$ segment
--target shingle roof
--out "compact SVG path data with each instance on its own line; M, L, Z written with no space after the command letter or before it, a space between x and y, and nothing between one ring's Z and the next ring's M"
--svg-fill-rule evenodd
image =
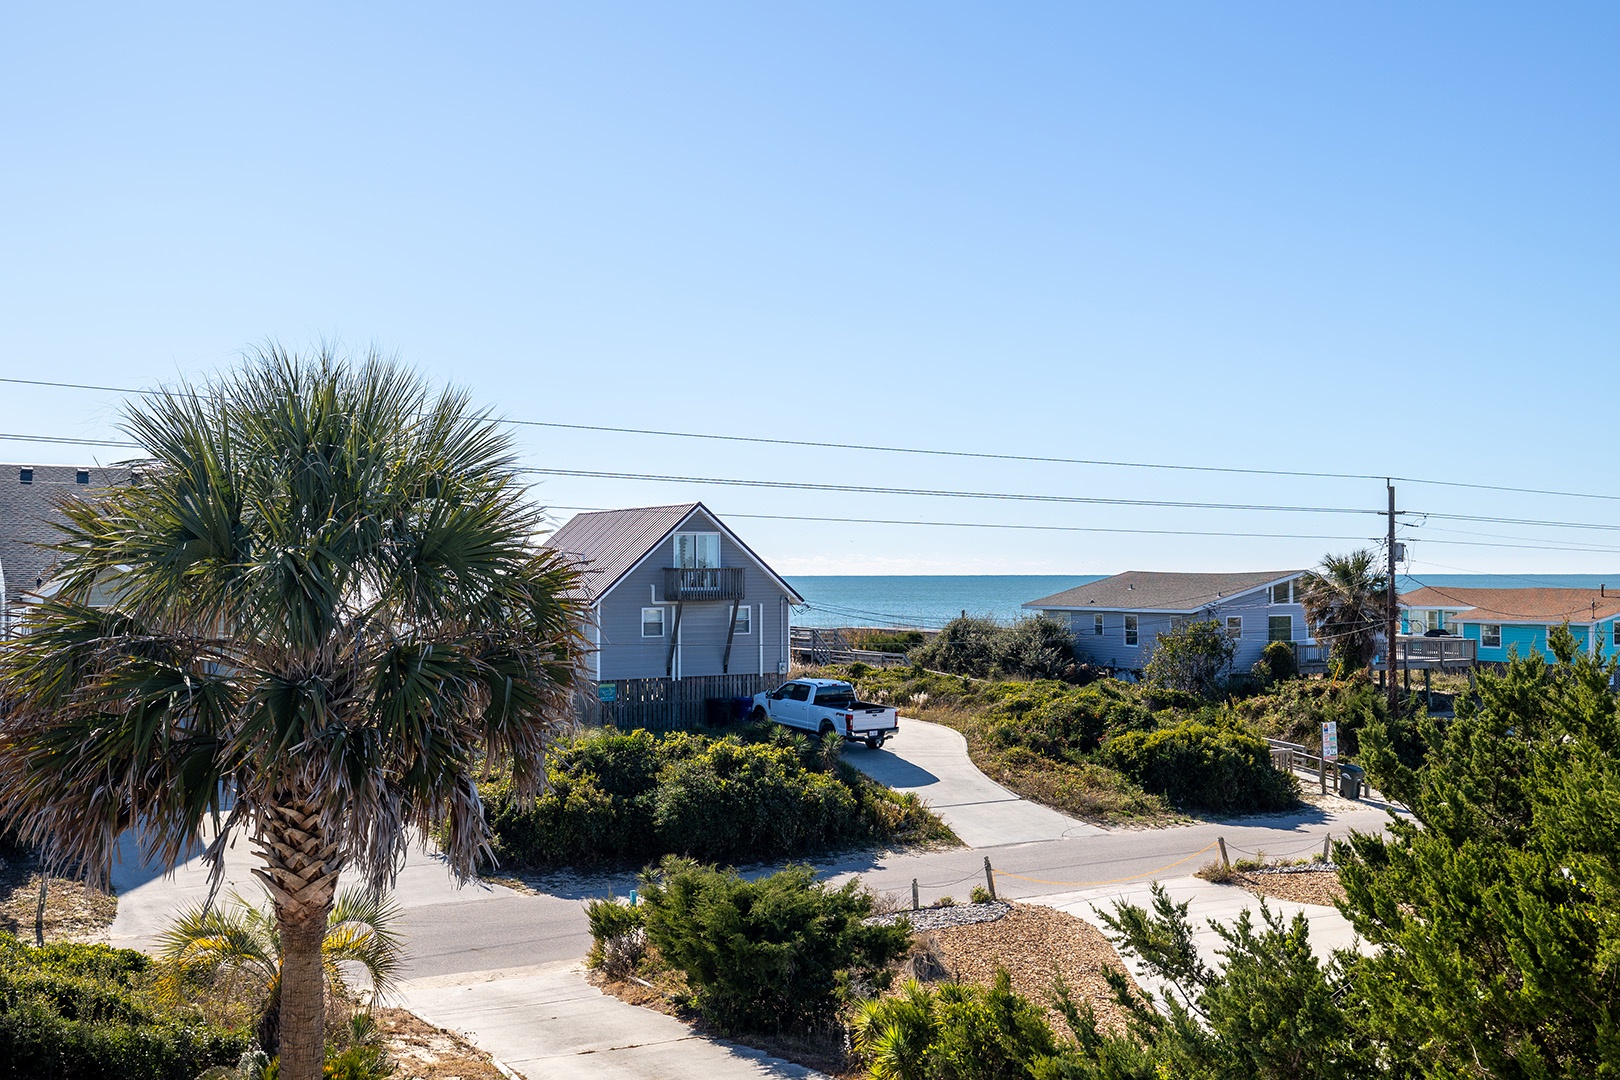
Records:
M1606 620L1620 614L1620 596L1605 590L1578 588L1431 589L1430 594L1450 595L1456 599L1450 603L1467 602L1473 606L1453 616L1450 621L1504 623L1520 622L1556 624L1566 622L1581 623ZM1418 593L1402 594L1402 604Z
M802 602L802 597L777 575L711 512L699 502L672 505L581 513L572 518L546 540L545 546L572 556L584 569L586 599L595 600L605 594L651 550L664 540L695 510L702 509L795 598Z
M55 542L61 536L52 523L62 520L55 504L60 500L128 481L129 469L48 465L0 464L0 572L3 576L6 605L13 606L49 578L58 555L40 545ZM19 477L26 471L31 474L31 482L23 483ZM77 483L80 472L86 476L87 484Z
M1464 587L1459 588L1426 586L1398 594L1398 602L1401 607L1417 609L1422 608L1455 610L1468 608L1488 601L1499 589Z
M1298 570L1276 570L1242 573L1171 573L1132 571L1123 573L1024 604L1025 608L1094 608L1102 610L1149 610L1193 613L1229 596L1293 577L1302 572Z

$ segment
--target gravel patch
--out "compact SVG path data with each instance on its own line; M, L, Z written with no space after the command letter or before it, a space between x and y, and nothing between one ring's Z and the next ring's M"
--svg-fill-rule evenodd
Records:
M1331 907L1346 895L1335 868L1330 870L1321 863L1304 867L1270 867L1236 873L1228 883L1238 885L1257 895L1301 903Z
M1004 918L1014 907L1006 902L994 901L984 903L955 905L948 907L934 907L903 911L870 917L862 921L870 925L892 925L903 919L908 920L914 931L924 932L995 921Z
M1090 1001L1101 1031L1123 1032L1129 1014L1116 1001L1101 972L1108 968L1125 974L1132 989L1141 993L1109 941L1094 926L1066 912L1038 905L1002 904L1008 911L996 921L950 926L930 934L952 979L990 986L999 967L1008 971L1014 990L1044 1008L1056 1031L1066 1034L1068 1026L1048 1001L1056 977L1062 976L1077 1003Z

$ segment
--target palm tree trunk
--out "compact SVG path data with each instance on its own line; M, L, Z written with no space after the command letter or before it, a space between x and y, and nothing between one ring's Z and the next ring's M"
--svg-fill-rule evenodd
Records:
M324 1007L325 983L321 951L340 867L335 846L325 840L318 816L309 805L292 802L260 811L255 846L266 867L253 871L270 890L281 941L280 1032L281 1080L320 1080L324 1054Z

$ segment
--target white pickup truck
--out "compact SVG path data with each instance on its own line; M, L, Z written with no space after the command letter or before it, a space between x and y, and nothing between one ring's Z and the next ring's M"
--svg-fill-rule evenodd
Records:
M848 741L864 741L869 748L877 749L898 731L897 709L857 700L854 688L849 682L824 679L798 679L786 683L773 691L755 695L752 717L759 721L769 719L785 726L826 734L832 731Z

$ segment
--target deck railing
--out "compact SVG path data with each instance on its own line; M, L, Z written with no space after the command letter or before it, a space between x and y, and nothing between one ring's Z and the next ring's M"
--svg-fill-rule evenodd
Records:
M665 568L663 597L670 601L722 601L745 599L745 569L741 567L704 567L700 568Z

